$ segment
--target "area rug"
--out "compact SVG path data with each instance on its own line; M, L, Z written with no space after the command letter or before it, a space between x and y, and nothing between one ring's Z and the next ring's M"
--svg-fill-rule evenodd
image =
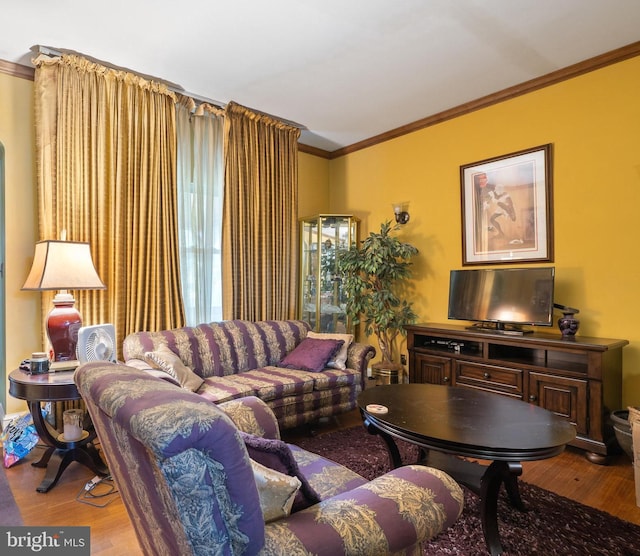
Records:
M509 505L503 488L498 511L500 533L505 556L536 555L574 556L579 555L626 556L640 555L640 527L595 509L521 481L520 485L522 498L528 508L528 512L520 512ZM360 426L296 440L299 446L342 464L371 480L389 470L389 462L384 444L379 437L370 435ZM479 513L478 496L465 488L465 507L460 519L451 527L442 533L424 548L424 555L461 555L468 556L488 554L483 538ZM400 452L405 463L415 462L417 458L417 447L398 441Z
M7 479L5 473L4 467L0 464L0 526L7 526L22 525L23 523L19 510L14 498Z

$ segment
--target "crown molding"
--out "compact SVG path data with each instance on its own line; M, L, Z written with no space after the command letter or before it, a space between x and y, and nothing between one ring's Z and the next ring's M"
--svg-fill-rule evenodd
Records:
M542 76L505 89L408 124L383 133L345 147L332 151L315 150L321 152L315 155L330 159L334 159L381 143L458 117L535 91L640 55L640 41L639 41ZM306 152L313 147L304 147L299 145L299 151Z
M34 80L35 68L3 60L0 59L0 73L4 73L15 77L27 79Z
M321 158L332 159L332 152L320 148L307 145L302 143L298 143L298 148L299 152L307 153Z

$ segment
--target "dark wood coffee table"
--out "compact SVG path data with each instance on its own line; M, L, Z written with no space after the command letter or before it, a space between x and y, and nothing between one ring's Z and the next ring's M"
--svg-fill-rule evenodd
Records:
M549 458L560 454L576 434L575 427L565 419L537 406L496 394L465 388L426 384L399 384L373 387L359 394L358 403L366 429L372 434L379 434L385 442L394 468L403 465L394 439L400 439L421 447L424 458L421 462L448 472L457 482L471 489L480 496L480 509L484 538L490 553L494 556L503 552L499 535L497 519L497 504L500 487L504 483L511 505L522 511L526 509L520 497L517 479L522 473L522 462ZM389 413L381 414L366 409L369 404L383 405ZM470 458L490 461L489 466L463 459Z

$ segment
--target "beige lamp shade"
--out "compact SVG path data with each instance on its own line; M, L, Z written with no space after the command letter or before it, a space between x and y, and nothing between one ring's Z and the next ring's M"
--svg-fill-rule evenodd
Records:
M56 240L45 240L36 243L32 268L21 290L43 291L48 290L73 290L106 289L95 268L88 243Z
M106 289L95 268L88 243L57 240L47 240L36 243L32 267L22 290L40 291L49 290L60 290L53 299L54 308L48 314L46 326L55 362L73 361L77 358L76 351L78 332L82 325L82 318L75 306L75 299L66 290Z

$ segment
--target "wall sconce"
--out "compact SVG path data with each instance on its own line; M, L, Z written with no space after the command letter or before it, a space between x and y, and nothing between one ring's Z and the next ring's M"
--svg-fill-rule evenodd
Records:
M399 224L405 224L409 221L410 217L408 212L408 208L409 202L403 202L399 203L395 203L392 205L393 207L396 222Z

